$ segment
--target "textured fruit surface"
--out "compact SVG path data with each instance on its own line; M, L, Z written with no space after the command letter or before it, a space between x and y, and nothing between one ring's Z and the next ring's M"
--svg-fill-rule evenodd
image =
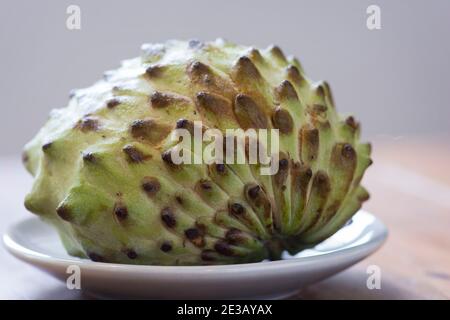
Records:
M179 41L143 45L141 57L124 61L119 69L104 73L103 79L88 88L73 91L67 108L53 110L47 123L25 148L24 163L35 179L32 190L25 200L25 207L56 227L69 254L97 261L135 264L186 265L243 263L279 258L283 249L294 253L324 240L343 226L368 198L368 193L360 184L364 171L370 164L370 145L359 142L359 125L353 117L341 117L336 112L330 89L326 82L313 82L306 77L297 59L285 56L277 46L262 50L238 45L220 39L213 42ZM279 172L273 176L262 176L256 165L222 164L188 164L174 165L166 155L174 143L168 138L175 128L190 128L195 120L201 121L205 127L222 130L237 128L277 128L280 133Z

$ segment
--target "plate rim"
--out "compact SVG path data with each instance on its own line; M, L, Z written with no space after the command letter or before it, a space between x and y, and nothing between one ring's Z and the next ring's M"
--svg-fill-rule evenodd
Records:
M31 216L17 221L8 227L2 238L3 244L7 251L17 258L27 263L43 265L57 265L61 267L69 265L78 265L86 271L88 270L97 271L146 273L171 274L175 273L180 274L212 274L213 271L228 272L250 273L257 272L271 272L273 269L280 270L280 268L287 269L316 263L318 261L326 259L332 259L343 254L367 252L364 256L365 257L371 254L381 247L386 240L389 233L387 227L379 218L365 210L359 210L355 215L361 213L374 217L372 224L376 224L380 227L378 233L373 236L369 241L350 247L339 249L335 251L315 256L301 257L283 260L239 264L217 265L189 266L140 265L96 262L75 257L63 258L51 256L26 247L14 239L14 230L17 230L21 225L33 220L43 224L39 217Z

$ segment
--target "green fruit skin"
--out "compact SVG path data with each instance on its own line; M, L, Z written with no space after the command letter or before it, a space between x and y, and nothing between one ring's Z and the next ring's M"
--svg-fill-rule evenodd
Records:
M24 165L34 177L34 184L25 201L26 208L57 228L68 254L102 262L155 265L192 265L245 263L279 259L284 249L294 254L326 239L342 227L370 196L360 184L363 174L372 161L370 144L359 142L360 127L353 117L342 117L337 114L329 85L325 82L313 82L306 77L297 59L285 56L279 48L274 46L261 50L238 45L219 39L213 42L179 41L143 45L141 57L124 61L119 69L106 72L104 78L88 88L74 91L66 108L53 110L48 121L33 140L25 146ZM275 176L261 176L258 165L226 164L222 166L201 164L172 165L163 155L175 145L168 137L178 127L190 127L194 121L201 121L205 127L222 130L240 128L280 129L280 157L284 162ZM184 150L193 156L198 150Z

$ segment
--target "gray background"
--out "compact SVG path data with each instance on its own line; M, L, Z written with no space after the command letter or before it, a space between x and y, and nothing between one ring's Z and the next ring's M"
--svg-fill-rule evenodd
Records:
M343 112L356 114L362 122L365 137L370 139L382 136L394 138L403 137L443 135L450 132L450 1L382 1L378 0L316 1L215 1L211 0L171 1L50 1L15 1L2 1L0 8L0 89L1 97L0 154L17 154L42 125L50 109L65 106L70 89L88 86L101 77L103 71L116 67L121 59L138 56L140 43L163 41L170 38L210 40L220 36L239 43L263 47L275 42L288 54L294 54L300 59L308 75L315 80L324 79L331 83L338 109ZM80 32L66 30L66 8L70 3L81 6L82 23ZM381 7L382 30L370 31L366 28L366 7L374 3Z

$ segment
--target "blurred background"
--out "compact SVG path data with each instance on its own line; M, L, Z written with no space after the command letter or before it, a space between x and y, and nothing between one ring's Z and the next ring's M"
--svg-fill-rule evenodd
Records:
M415 136L442 136L450 131L450 1L398 1L332 0L290 1L286 0L228 1L195 0L187 1L166 0L162 1L134 0L123 1L51 0L29 1L2 1L0 13L0 57L1 73L0 82L2 121L0 128L0 155L18 154L23 146L42 125L51 109L66 106L70 89L88 86L101 77L103 71L117 67L121 59L138 56L141 43L164 41L169 38L210 40L221 37L243 44L261 47L277 44L288 54L293 54L299 58L307 74L314 80L325 79L331 84L338 109L342 112L355 114L362 122L364 137L372 140L378 137L405 139ZM71 3L81 7L81 30L67 30L66 25L66 9ZM381 7L381 29L370 31L366 25L366 9L371 3Z

